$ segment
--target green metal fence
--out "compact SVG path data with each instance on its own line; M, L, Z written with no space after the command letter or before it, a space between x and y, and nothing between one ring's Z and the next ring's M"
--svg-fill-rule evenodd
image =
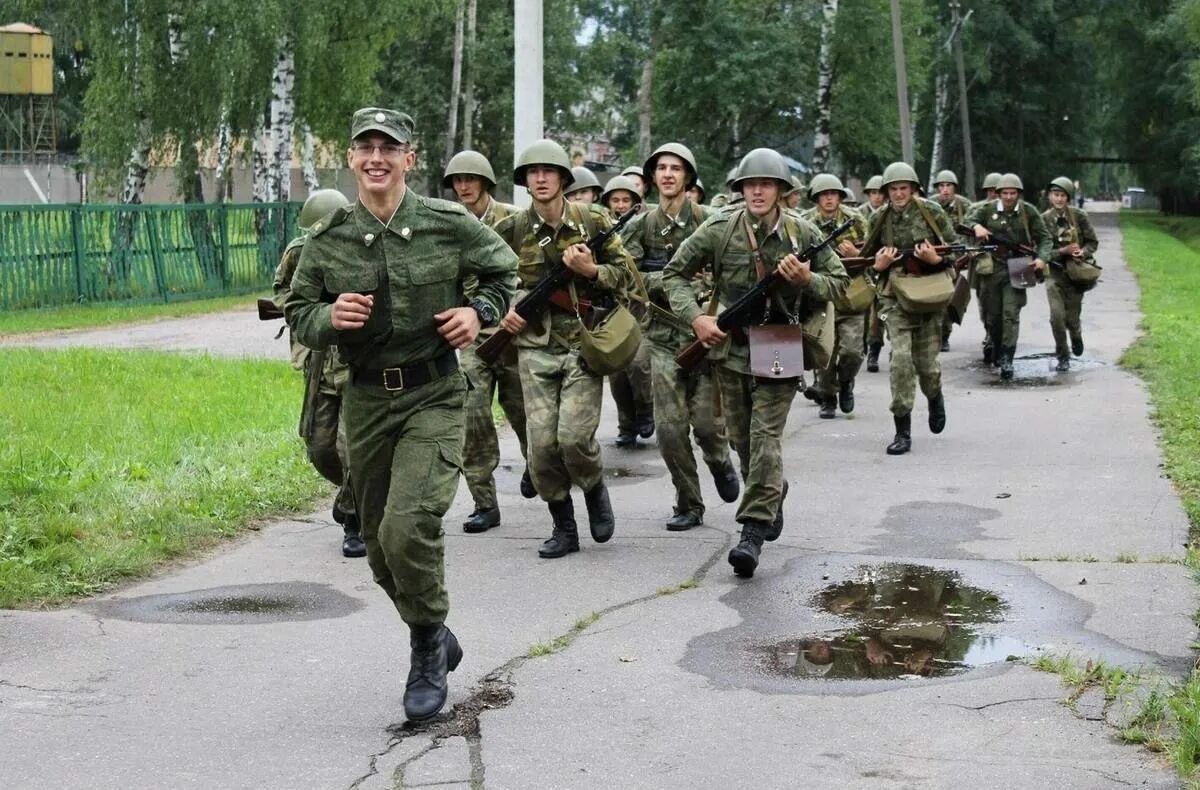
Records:
M0 309L18 309L86 302L130 302L169 301L254 291L269 287L283 249L297 232L296 223L301 203L163 205L0 205Z

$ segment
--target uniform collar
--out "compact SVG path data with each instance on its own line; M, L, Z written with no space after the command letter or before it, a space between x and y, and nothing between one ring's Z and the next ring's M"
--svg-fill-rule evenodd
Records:
M781 206L777 208L778 215L775 223L768 231L764 239L774 235L778 236L781 240L785 238L783 232L784 210ZM755 218L747 212L747 218L749 219L751 227L756 234L761 230L763 223Z
M411 190L407 189L387 223L383 222L365 207L361 200L356 203L354 211L355 221L359 236L365 245L369 247L385 232L389 232L406 240L412 238L412 230L404 221L416 199L408 199Z
M570 207L571 203L564 198L562 215L559 220L559 225L558 229L560 232L563 228L567 228L573 231L579 227L574 221ZM530 207L531 228L534 233L538 234L543 226L549 225L536 210Z
M686 227L692 216L692 201L689 199L685 199L677 216L673 217L665 210L664 204L659 204L657 208L657 212L668 221L669 225L681 227Z

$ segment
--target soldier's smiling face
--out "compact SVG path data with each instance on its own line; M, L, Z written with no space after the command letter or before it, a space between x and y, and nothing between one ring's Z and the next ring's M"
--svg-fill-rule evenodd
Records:
M484 180L478 176L457 174L452 177L453 188L460 202L466 205L474 205L480 200L486 190Z
M541 202L549 202L561 193L563 178L562 174L558 168L545 165L534 165L526 169L526 187L534 200Z
M408 144L403 144L384 134L372 131L359 136L353 141L347 155L349 168L354 172L359 191L366 193L386 194L403 185L406 173L414 166L416 155Z
M780 182L771 178L749 178L740 183L746 206L752 215L759 218L766 217L775 209L781 194Z
M836 190L827 190L820 193L816 196L816 202L822 213L826 215L830 215L836 212L842 201L842 193Z
M688 178L687 166L681 158L670 154L661 154L657 159L653 176L656 187L664 201L668 201L678 196L685 188Z
M635 202L635 198L633 194L627 190L621 189L617 189L610 193L607 199L607 206L615 215L619 216L625 214L631 209Z
M910 182L900 182L889 184L887 188L889 199L892 205L898 209L904 209L911 201L914 194L914 185Z
M1020 191L1014 188L1004 188L999 190L999 197L1006 209L1012 209L1015 205L1020 195Z

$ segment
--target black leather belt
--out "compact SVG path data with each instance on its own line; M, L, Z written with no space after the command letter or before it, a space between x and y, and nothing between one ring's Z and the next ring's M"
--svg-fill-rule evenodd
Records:
M357 386L367 386L380 387L389 391L399 391L411 389L445 377L455 372L459 368L457 355L452 351L432 360L408 366L388 368L380 370L356 369L352 370L352 381Z

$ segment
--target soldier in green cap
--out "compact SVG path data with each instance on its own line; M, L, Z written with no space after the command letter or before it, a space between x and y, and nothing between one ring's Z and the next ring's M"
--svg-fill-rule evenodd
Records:
M284 311L300 342L317 350L335 344L351 371L343 402L352 483L372 573L410 628L411 661L404 696L405 715L412 721L425 721L440 712L447 698L447 674L461 662L462 648L445 623L449 605L445 585L443 516L455 497L460 472L467 382L459 369L456 350L470 346L482 325L492 325L507 308L515 287L516 257L497 234L456 203L421 196L406 187L406 175L416 164L413 120L393 109L367 107L353 114L347 160L358 186L358 202L315 223L303 251ZM472 275L478 281L473 301L467 302L463 281Z
M687 197L687 187L695 181L696 163L690 149L679 143L667 143L657 148L646 161L644 171L650 174L661 201L654 210L637 215L626 227L623 238L627 249L640 268L650 300L642 347L648 349L652 370L654 408L657 422L658 446L676 491L672 517L665 522L667 531L683 531L701 525L705 510L690 433L694 434L721 498L727 502L737 501L740 485L731 460L724 421L715 408L713 374L707 364L686 372L675 363L675 356L695 338L689 324L675 317L663 285L663 269L686 239L698 229L710 213ZM696 300L705 299L712 289L711 274L707 269L690 282Z
M913 167L903 162L894 162L885 169L881 185L888 192L889 202L870 217L868 235L861 254L875 257L873 268L878 278L880 313L891 346L890 367L891 410L895 426L895 437L885 451L890 455L904 454L911 450L911 416L918 382L928 402L928 425L933 434L941 433L947 423L939 357L942 312L917 312L901 302L893 278L908 277L909 264L917 272L911 279L920 279L927 271L933 275L953 264L953 258L940 256L933 247L950 242L955 235L949 219L938 203L918 196L919 182ZM899 257L899 249L914 249L912 260Z
M854 391L855 379L863 363L864 331L863 311L855 309L843 300L836 301L835 346L829 365L816 372L816 388L820 406L819 417L823 419L834 419L839 405L843 413L851 413L855 406ZM858 244L865 240L867 224L856 210L843 204L848 191L837 176L827 173L814 175L808 187L808 198L816 205L800 215L826 235L848 220L854 221L852 227L839 238L836 248L840 258L858 256ZM858 272L855 276L867 276L865 272Z
M587 306L615 299L629 289L633 264L617 235L611 236L597 259L584 241L611 226L609 215L602 207L570 203L563 198L573 179L566 152L553 140L543 139L521 151L514 172L514 184L528 188L533 205L503 220L495 229L519 255L520 288L527 289L544 279L554 267L565 266L574 274L568 288L555 293L546 312L527 322L511 309L500 324L515 336L526 407L530 471L537 493L546 501L553 521L552 535L539 549L540 557L555 558L580 550L571 486L583 489L592 537L598 544L610 540L616 524L603 477L600 449L595 436L602 406L602 378L584 366L579 350L582 321L588 317Z
M934 179L935 199L951 219L952 224L957 227L963 223L972 206L971 201L958 193L958 180L956 174L952 171L947 169L938 172ZM941 345L940 350L944 352L949 352L949 339L953 329L954 323L948 313L943 316Z
M602 188L594 173L589 168L582 166L571 167L572 180L569 190L563 194L567 200L574 203L595 204L599 202L602 192Z
M308 457L313 466L321 475L339 488L333 507L333 519L343 527L342 554L347 557L362 557L366 554L348 471L344 422L341 418L343 393L349 374L348 369L338 356L336 347L315 351L299 343L293 331L290 338L293 367L304 372L305 386L298 434L305 440ZM281 311L290 293L292 279L308 234L318 221L338 209L350 205L350 201L336 189L319 189L310 194L300 211L299 224L302 235L291 241L285 250L275 274L273 292L276 305Z
M1052 252L1051 238L1040 213L1035 207L1022 199L1023 185L1018 175L1008 173L1001 176L997 185L999 199L994 203L980 203L973 206L965 223L972 226L977 239L984 240L990 238L992 231L999 231L1015 241L1035 248L1032 264L1034 271L1041 275ZM976 264L976 274L982 279L981 294L985 312L989 320L989 336L994 347L993 356L998 358L1001 378L1008 381L1014 377L1014 358L1019 335L1021 309L1027 302L1026 289L1014 287L1007 259L999 255L980 256Z
M1086 212L1071 205L1075 190L1075 183L1067 177L1059 177L1050 182L1048 193L1051 208L1042 214L1043 219L1054 240L1054 249L1046 285L1050 311L1050 322L1055 344L1058 372L1067 372L1070 367L1070 353L1079 356L1085 351L1081 328L1081 312L1084 293L1095 284L1073 280L1068 274L1070 267L1077 267L1086 262L1093 266L1091 259L1098 247L1098 238Z
M708 358L714 364L730 440L739 457L744 488L735 519L741 524L741 537L727 558L737 575L750 578L757 568L763 541L776 539L783 527L783 502L787 489L782 466L782 436L799 377L762 378L752 375L749 338L754 328L726 333L718 328L714 305L732 303L774 269L783 280L773 288L763 306L763 323L794 325L841 295L849 279L835 253L827 247L811 261L801 261L796 255L820 238L819 230L782 205L783 194L793 186L784 158L772 149L754 149L742 158L733 187L744 194L744 204L716 213L681 244L664 273L663 282L674 315L691 326L698 340L713 349ZM713 272L715 301L708 311L698 304L692 278L710 268Z
M492 405L497 401L517 436L522 457L527 457L524 406L515 349L509 349L492 363L486 363L477 356L476 349L497 330L493 327L481 329L473 345L461 351L458 361L472 386L468 393L463 452L463 474L474 503L473 511L463 523L464 532L474 534L499 526L501 519L493 473L500 463L500 451ZM495 200L491 193L496 185L495 172L483 153L467 150L455 154L447 164L442 183L443 188L453 189L460 202L483 224L492 227L502 219L518 211L517 207ZM520 481L521 494L527 498L536 497L527 466ZM473 278L466 282L466 298L473 299L476 283Z

